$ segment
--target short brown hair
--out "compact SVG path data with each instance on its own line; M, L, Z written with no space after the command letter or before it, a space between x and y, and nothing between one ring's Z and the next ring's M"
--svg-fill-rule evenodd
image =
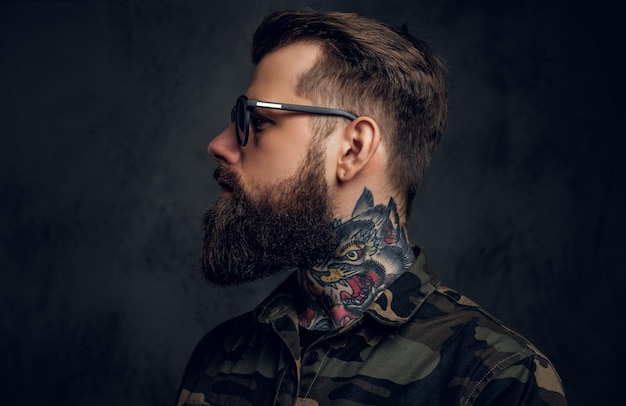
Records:
M430 163L431 156L445 128L447 120L447 90L445 79L446 68L441 59L431 51L427 44L409 34L405 28L396 29L378 21L354 14L333 12L319 12L307 9L281 11L270 14L261 22L254 35L252 47L252 62L256 65L267 54L287 45L299 42L310 42L320 46L322 55L312 68L300 78L296 91L316 102L349 111L358 116L366 115L375 119L381 128L384 143L389 147L390 155L387 170L387 177L396 190L403 196L407 217L419 186Z

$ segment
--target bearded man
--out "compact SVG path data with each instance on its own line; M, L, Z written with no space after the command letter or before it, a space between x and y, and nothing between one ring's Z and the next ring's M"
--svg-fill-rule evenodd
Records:
M208 281L223 285L244 283L289 269L293 273L255 310L220 324L199 342L183 374L176 405L348 405L369 404L404 405L565 405L566 401L560 380L550 361L522 336L506 327L467 298L440 284L422 249L408 243L407 216L434 149L447 124L445 66L426 44L406 32L358 15L307 11L280 11L265 18L254 35L251 58L256 67L246 94L237 99L230 114L232 123L212 140L207 151L219 163L214 175L221 189L220 199L205 215L203 270Z

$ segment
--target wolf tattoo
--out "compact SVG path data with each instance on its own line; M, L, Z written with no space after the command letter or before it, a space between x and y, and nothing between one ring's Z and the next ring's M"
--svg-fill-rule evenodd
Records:
M401 225L395 202L391 197L387 206L374 204L372 193L366 187L354 209L349 220L343 223L339 220L335 220L335 229L339 246L333 254L304 273L303 286L310 300L300 314L300 324L305 328L317 330L327 330L346 325L361 314L386 286L410 266L414 259L405 231Z

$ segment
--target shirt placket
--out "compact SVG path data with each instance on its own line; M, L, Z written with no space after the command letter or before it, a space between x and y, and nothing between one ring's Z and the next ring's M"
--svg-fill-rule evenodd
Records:
M298 398L299 392L302 361L301 363L298 331L295 322L290 315L283 315L271 322L274 331L282 339L282 345L279 357L280 357L277 378L278 376L274 405L289 406L294 405L294 400Z

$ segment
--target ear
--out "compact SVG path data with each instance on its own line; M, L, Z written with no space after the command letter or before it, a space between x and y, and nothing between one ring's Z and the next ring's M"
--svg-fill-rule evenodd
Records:
M380 130L375 120L366 116L361 116L356 119L348 126L344 129L342 143L342 153L339 159L337 167L337 177L339 181L344 182L351 180L363 169L374 155L378 148L380 141Z

